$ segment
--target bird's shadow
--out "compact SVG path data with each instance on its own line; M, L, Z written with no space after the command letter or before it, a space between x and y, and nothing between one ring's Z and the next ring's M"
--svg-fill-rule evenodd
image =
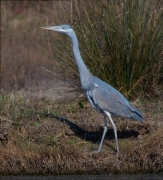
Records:
M54 116L53 114L53 118L54 117L59 121L64 123L68 125L70 129L74 132L74 134L78 136L78 137L87 141L92 141L90 142L96 143L100 142L102 136L103 130L103 128L101 128L97 131L88 131L80 127L76 124L64 118L59 116ZM126 130L128 129L121 131L122 132L118 131L117 130L118 139L123 139L133 137L137 138L136 137L140 134L137 131L133 130ZM114 132L112 128L108 128L107 135L106 133L105 139L109 139L110 140L115 139L114 134Z

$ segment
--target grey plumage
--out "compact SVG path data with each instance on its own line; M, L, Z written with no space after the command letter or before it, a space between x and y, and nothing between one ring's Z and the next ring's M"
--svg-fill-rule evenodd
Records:
M83 90L86 92L87 97L93 108L103 115L104 117L104 129L100 144L98 149L97 151L98 153L101 149L105 135L107 131L107 124L106 117L108 116L111 123L113 127L116 143L116 148L119 153L119 149L117 135L117 130L111 116L121 117L126 118L132 119L143 122L143 118L142 113L132 106L128 101L121 93L111 86L97 77L93 76L89 71L83 61L81 57L78 45L78 41L76 35L74 31L71 27L70 25L64 24L66 25L54 26L46 26L41 28L45 29L60 32L69 36L72 42L73 51L75 60L80 74L80 79Z

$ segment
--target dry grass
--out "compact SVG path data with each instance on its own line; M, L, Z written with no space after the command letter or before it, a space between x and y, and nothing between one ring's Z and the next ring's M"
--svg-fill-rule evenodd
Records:
M10 92L26 94L27 97L46 97L50 98L57 91L53 88L61 85L57 82L58 77L67 78L67 80L69 68L71 69L73 75L74 67L71 62L75 63L72 57L72 50L69 41L68 43L68 55L70 52L72 61L68 61L69 65L67 68L67 57L62 54L67 54L67 52L63 53L62 49L64 48L63 43L67 44L66 37L62 37L60 34L45 32L39 27L50 24L56 25L55 24L72 23L71 1L41 1L37 2L33 1L18 1L14 2L10 1L1 1L1 13L2 11L1 21L1 91L6 92ZM153 80L155 84L149 86L152 88L154 95L162 96L162 84L160 78L159 88L156 84L157 81ZM64 66L66 66L65 72L61 71L60 64L56 60L59 53L63 55L59 61L66 62ZM60 48L53 49L50 42L53 38L55 46ZM82 49L89 48L85 44L82 46L83 43L80 40ZM97 61L92 67L98 67ZM62 39L62 44L58 43L60 38ZM75 78L77 78L78 74L75 70ZM99 69L95 75L99 76ZM74 28L80 28L77 24ZM87 43L87 39L79 37L80 39L85 39ZM141 96L142 96L142 93L136 93ZM116 80L117 79L112 76L112 79ZM57 83L52 82L55 79ZM91 40L95 38L87 38ZM74 13L74 17L75 19L75 10ZM102 69L101 73L104 73ZM76 30L78 35L79 32ZM87 59L83 56L86 61ZM108 59L104 57L103 59ZM100 59L96 58L100 61Z
M0 95L0 175L33 174L68 174L91 173L135 173L158 172L162 171L163 163L163 140L163 124L162 120L163 114L163 107L162 100L149 101L145 100L135 104L145 115L145 125L132 121L128 122L125 120L115 120L118 130L118 135L120 148L120 152L116 157L114 152L115 142L112 129L110 126L103 147L102 152L98 154L92 154L91 152L97 149L103 130L103 121L101 116L95 112L86 102L66 101L70 94L65 94L66 89L58 88L61 86L59 81L52 82L53 79L58 77L59 70L55 61L42 47L48 47L47 50L51 51L51 47L45 38L46 33L41 31L41 26L49 24L54 24L69 23L71 18L70 7L69 1L41 1L37 2L33 1L1 1L1 82L1 93L8 94L12 92L17 95ZM56 101L56 98L64 98L64 101ZM62 16L65 11L69 12L68 16ZM65 88L65 82L61 85Z
M133 121L128 121L128 130L126 124L126 120L115 120L118 130L118 136L120 148L120 153L115 156L115 143L113 131L111 126L109 126L109 130L106 136L104 144L101 153L97 154L92 153L92 151L97 149L103 130L103 120L101 116L94 111L92 109L89 104L86 103L82 109L77 101L66 102L68 103L42 100L27 100L23 98L17 98L2 96L1 101L2 109L0 125L0 138L1 142L0 149L0 174L6 175L11 174L56 174L103 173L147 173L162 172L163 162L163 132L163 123L162 119L163 113L163 105L159 100L151 105L150 103L145 102L137 104L142 111L145 112L145 123L143 124ZM153 109L157 110L154 113Z
M48 49L45 49L45 47L49 47L47 40L46 33L41 30L41 26L47 25L55 17L57 13L56 8L63 15L63 8L67 9L69 4L71 4L66 1L61 2L51 1L52 2L41 1L37 2L33 1L18 1L14 2L10 1L1 1L1 10L2 14L1 19L1 91L5 92L11 92L16 93L21 92L24 94L28 93L30 97L31 90L36 92L34 96L36 97L41 88L44 93L47 88L52 89L54 86L54 84L50 85L54 79L58 78L59 69L56 68L56 64L53 58L49 56ZM58 15L53 24L57 24L59 20L63 21L68 23L68 20L66 20L59 15ZM47 92L46 96L50 92Z

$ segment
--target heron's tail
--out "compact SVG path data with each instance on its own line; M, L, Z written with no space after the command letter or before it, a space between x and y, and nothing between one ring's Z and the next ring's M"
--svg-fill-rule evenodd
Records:
M137 110L136 110L131 117L132 119L143 122L143 117L142 113Z

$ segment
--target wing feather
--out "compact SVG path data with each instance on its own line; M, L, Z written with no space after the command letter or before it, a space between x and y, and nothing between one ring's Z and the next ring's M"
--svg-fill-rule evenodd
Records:
M130 118L134 117L135 112L136 113L141 116L141 113L134 108L121 93L114 88L108 84L97 78L95 80L94 78L94 83L90 84L90 85L87 92L87 96L90 102L95 109L99 111L103 111L104 110L109 112L114 116L120 116ZM142 117L141 118L142 120Z

